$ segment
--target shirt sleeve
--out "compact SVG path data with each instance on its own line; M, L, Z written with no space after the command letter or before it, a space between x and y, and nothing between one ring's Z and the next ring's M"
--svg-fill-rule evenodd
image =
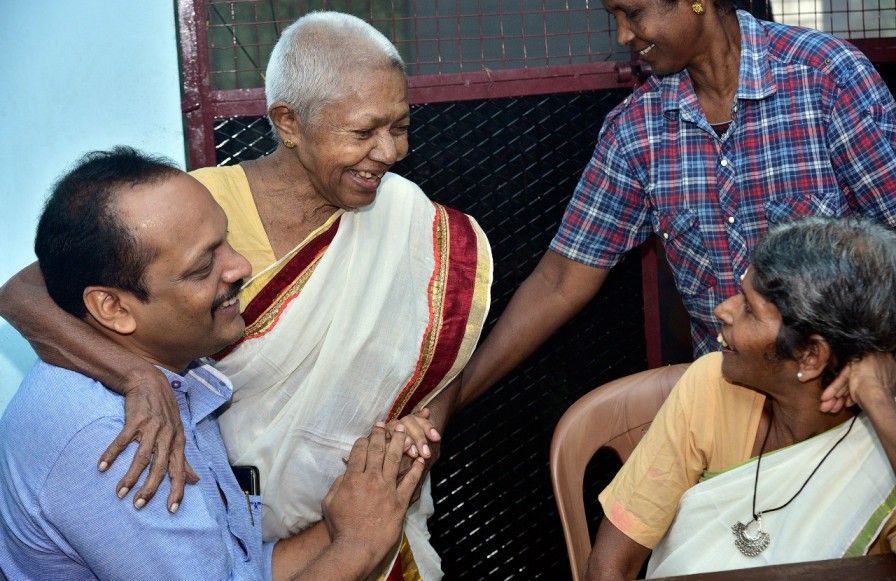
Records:
M884 221L891 226L896 226L896 145L896 103L880 76L866 58L853 56L851 65L842 67L838 84L840 88L831 114L829 139L832 163L842 188L846 190L846 195L851 211Z
M627 251L645 241L651 231L647 208L642 198L642 176L638 175L633 158L634 150L643 150L646 146L631 128L625 127L625 118L620 118L628 101L609 114L599 136L595 151L585 170L567 207L559 229L550 246L552 250L566 257L589 266L608 269L616 265Z
M652 549L666 533L677 512L681 495L711 471L722 471L749 458L764 400L763 396L750 390L725 383L721 376L721 353L713 353L702 357L692 364L675 386L642 440L611 483L599 496L605 515L619 530L638 543Z
M217 514L210 506L198 485L187 486L177 514L169 514L165 501L170 491L168 479L164 479L153 500L140 510L134 509L132 493L120 501L115 494L115 485L124 476L136 450L136 443L127 448L105 474L98 472L92 460L100 456L108 443L119 433L123 423L118 419L102 418L80 430L62 451L41 490L39 498L41 509L59 536L56 541L69 557L90 569L100 579L230 579L260 578L264 570L270 570L270 564L247 567L241 563L234 563L229 544L237 541L228 531L226 514ZM270 558L271 550L265 546L265 555Z
M690 397L696 370L691 366L667 398L646 434L610 484L599 496L605 515L622 533L642 545L652 549L663 536L674 518L680 498L687 489L695 484L704 470L705 460L693 444Z

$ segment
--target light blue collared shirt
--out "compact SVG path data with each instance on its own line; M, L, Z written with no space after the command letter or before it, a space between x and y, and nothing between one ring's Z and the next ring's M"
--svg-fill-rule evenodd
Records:
M202 480L187 488L177 514L168 513L166 503L171 483L165 477L153 500L140 510L133 508L133 493L120 501L115 494L116 483L123 477L138 446L134 442L104 474L95 468L98 458L124 425L123 398L88 377L38 361L22 384L0 420L0 568L11 581L22 579L270 579L273 543L262 544L260 504L256 501L254 515L230 468L214 411L231 398L232 389L227 379L209 366L196 366L182 376L165 371L179 404L187 442L185 455ZM143 483L145 471L135 489Z

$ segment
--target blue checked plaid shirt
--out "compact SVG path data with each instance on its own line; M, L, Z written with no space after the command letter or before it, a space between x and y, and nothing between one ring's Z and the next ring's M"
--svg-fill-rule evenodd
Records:
M687 71L651 78L608 115L592 155L550 248L569 259L607 270L654 231L662 239L678 289L690 314L695 356L718 349L715 339L719 325L712 312L721 301L739 291L740 278L747 269L750 250L771 225L808 215L835 216L858 212L896 226L896 120L893 97L868 60L850 44L818 31L756 20L746 12L737 11L743 41L738 84L730 128L720 138L706 120Z
M0 420L0 568L9 579L71 580L102 579L138 580L143 579L251 580L271 578L272 543L262 544L260 502L250 516L249 505L230 468L214 411L229 400L232 392L229 382L218 372L207 366L192 368L184 377L166 371L179 405L187 441L186 456L202 480L187 487L177 514L168 513L165 502L171 487L166 477L152 501L139 511L133 507L133 494L120 501L115 494L115 485L124 475L137 448L134 443L102 474L95 466L102 452L123 427L123 398L85 376L38 361L18 390Z

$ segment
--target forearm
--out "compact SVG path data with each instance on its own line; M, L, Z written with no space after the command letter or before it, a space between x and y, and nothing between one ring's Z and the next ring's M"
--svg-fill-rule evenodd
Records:
M298 534L278 542L274 547L272 559L272 569L274 581L313 578L305 576L306 571L310 571L312 565L318 561L329 562L332 551L330 535L325 522L321 520Z
M21 333L43 360L54 365L79 372L100 382L116 392L124 393L124 385L140 383L143 376L148 378L157 372L152 366L104 336L88 324L64 311L49 296L37 263L33 263L9 280L0 290L0 315Z
M530 355L558 329L575 315L596 295L606 278L608 271L587 267L548 251L534 271L521 285L486 340L480 345L463 372L462 386L457 405L462 408L478 397Z
M635 579L651 551L631 539L619 530L606 516L601 522L594 545L586 566L585 576L588 581L611 581Z
M892 469L896 474L896 402L889 393L881 391L876 393L861 404L867 414L891 464Z
M371 552L362 543L345 541L335 541L330 544L316 557L303 568L288 577L281 577L293 581L315 581L323 579L335 581L354 581L366 579L378 564L380 560L375 558ZM279 580L275 572L274 581Z
M430 421L440 434L444 434L444 431L448 423L452 418L458 406L458 401L461 391L461 375L453 380L436 396L424 406L430 410Z

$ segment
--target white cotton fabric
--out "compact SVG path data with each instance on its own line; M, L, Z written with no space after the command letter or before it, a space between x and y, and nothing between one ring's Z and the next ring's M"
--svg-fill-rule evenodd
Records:
M291 536L321 519L321 502L335 479L346 471L344 462L357 438L368 434L376 421L384 421L399 392L412 378L429 318L428 288L435 264L432 246L435 208L414 183L393 174L385 175L373 205L343 213L336 235L301 294L285 309L275 328L261 338L245 341L217 365L236 386L232 405L220 417L221 429L232 463L258 466L262 483L264 539L269 540ZM408 514L405 530L423 579L441 579L440 560L429 544L425 520L434 512L428 482L421 499Z
M874 539L889 515L888 510L878 522L868 521L894 490L896 479L885 452L865 414L857 419L852 430L824 462L805 488L785 509L762 515L763 530L771 535L770 545L756 557L745 557L735 546L731 527L737 522L748 523L752 518L753 489L756 466L755 459L694 486L682 496L677 514L670 528L654 550L648 566L647 578L660 577L837 558L841 558L863 529L872 528L868 543ZM756 504L758 511L771 509L785 503L795 494L814 468L848 428L849 421L802 443L762 456Z

